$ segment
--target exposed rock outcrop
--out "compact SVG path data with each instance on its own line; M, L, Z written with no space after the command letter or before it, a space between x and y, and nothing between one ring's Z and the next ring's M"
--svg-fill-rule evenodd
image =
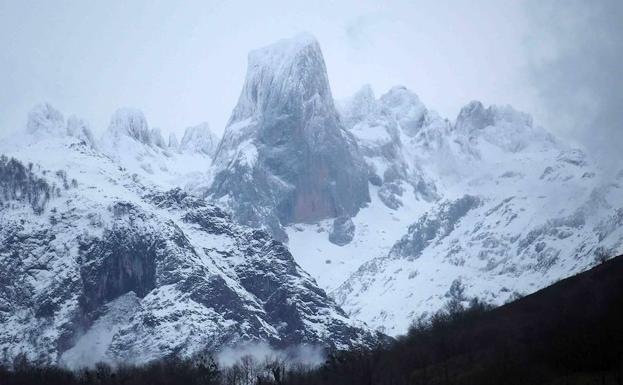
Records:
M332 230L329 235L329 241L339 246L343 246L349 243L353 240L355 232L355 225L350 217L337 217L333 222Z
M313 37L302 35L252 52L249 56L249 64L246 79L239 101L233 112L214 159L215 177L209 192L214 199L228 198L237 218L245 224L267 228L282 240L285 235L280 225L296 222L306 222L345 215L354 215L369 199L367 171L353 136L342 127L331 95L324 61L318 44Z

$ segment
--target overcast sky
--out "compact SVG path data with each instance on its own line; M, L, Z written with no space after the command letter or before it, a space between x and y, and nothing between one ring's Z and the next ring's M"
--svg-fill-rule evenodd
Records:
M143 109L151 126L178 132L189 126L207 120L215 132L221 133L238 96L244 79L248 51L303 31L316 35L323 50L335 98L347 97L368 82L379 96L393 85L404 85L416 92L427 106L454 120L461 106L474 99L497 104L509 104L533 114L538 122L560 135L594 148L612 147L613 138L623 143L620 113L621 102L622 0L590 1L372 1L62 1L0 0L0 133L23 127L29 108L46 100L67 115L76 114L85 118L98 130L105 128L114 109L125 106Z

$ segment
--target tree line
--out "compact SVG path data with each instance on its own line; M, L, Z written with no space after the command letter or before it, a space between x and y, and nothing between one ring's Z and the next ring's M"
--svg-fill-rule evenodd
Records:
M42 214L50 200L61 195L61 187L65 190L77 187L79 183L74 179L68 180L67 173L63 170L59 170L54 173L55 178L60 182L58 186L53 182L51 183L43 177L39 177L33 170L33 164L29 162L27 166L14 158L9 158L4 155L0 155L0 209L9 204L13 201L18 202L27 202L36 214ZM47 173L46 169L40 172L45 176Z

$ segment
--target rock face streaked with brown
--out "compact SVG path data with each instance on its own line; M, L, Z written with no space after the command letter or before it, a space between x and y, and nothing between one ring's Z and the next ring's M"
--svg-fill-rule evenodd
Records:
M294 222L308 222L326 218L354 215L369 199L367 170L352 135L343 128L336 110L329 85L325 64L317 41L309 35L300 35L294 38L251 52L246 79L239 101L233 112L214 160L216 168L215 176L208 194L217 199L225 198L229 201L238 220L246 224L267 228L280 239L287 237L280 226Z

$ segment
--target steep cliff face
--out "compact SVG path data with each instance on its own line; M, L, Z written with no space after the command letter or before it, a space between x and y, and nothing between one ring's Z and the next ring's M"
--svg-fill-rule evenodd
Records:
M351 135L343 129L333 102L323 58L318 43L310 36L302 35L290 40L285 40L250 53L247 75L239 101L233 112L215 157L215 175L209 194L216 199L228 199L238 219L244 223L267 228L282 238L286 237L280 225L299 222L306 222L343 215L352 216L369 200L367 173L356 143Z

